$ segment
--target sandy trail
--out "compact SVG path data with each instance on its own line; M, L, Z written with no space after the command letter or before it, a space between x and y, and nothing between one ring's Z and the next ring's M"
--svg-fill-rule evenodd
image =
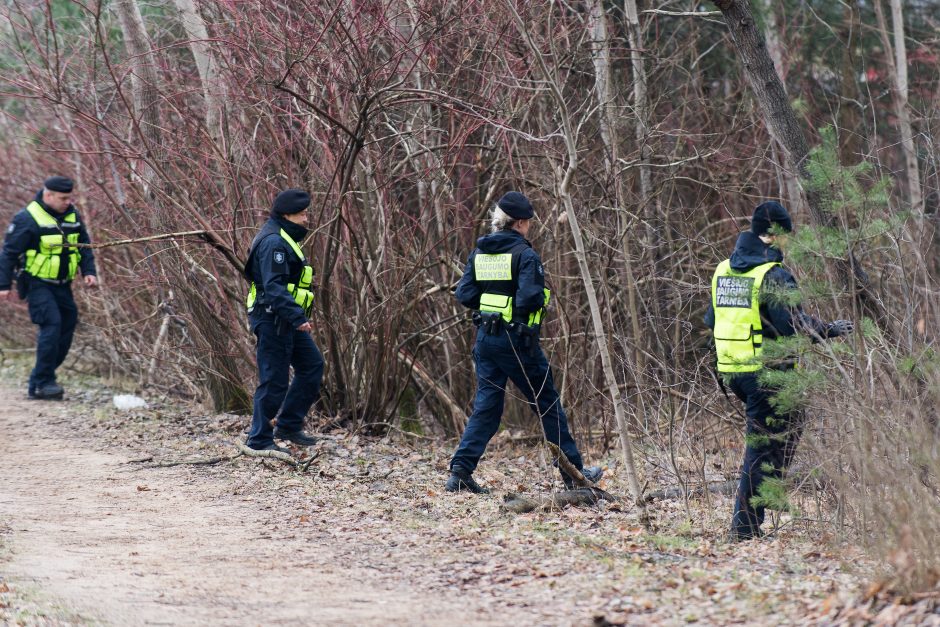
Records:
M262 502L232 493L238 491L203 480L182 468L131 470L125 457L91 450L70 435L68 405L26 401L19 392L0 386L0 524L5 528L0 573L8 580L36 588L85 622L112 624L245 624L452 625L457 616L462 624L524 624L529 621L488 607L485 600L426 591L409 585L407 572L395 577L350 562L347 551L264 526Z

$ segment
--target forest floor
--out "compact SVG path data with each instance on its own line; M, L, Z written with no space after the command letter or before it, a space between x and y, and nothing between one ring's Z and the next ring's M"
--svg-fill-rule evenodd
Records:
M840 622L840 609L857 597L871 573L854 550L834 546L799 524L787 524L770 539L734 545L724 542L731 497L656 502L650 505L656 531L644 531L635 508L626 504L517 515L500 510L501 496L507 492L544 493L559 487L535 448L496 442L476 475L494 490L493 496L452 495L442 491L451 445L418 438L368 438L336 430L316 447L318 457L304 474L280 462L241 457L209 465L154 466L162 462L232 456L247 418L207 414L192 407L153 398L149 408L120 412L111 401L117 390L98 380L67 380L67 403L28 401L17 382L25 379L24 365L7 363L0 374L0 622L27 624L270 624L423 625L798 624ZM611 493L628 496L626 480L613 471L603 485Z

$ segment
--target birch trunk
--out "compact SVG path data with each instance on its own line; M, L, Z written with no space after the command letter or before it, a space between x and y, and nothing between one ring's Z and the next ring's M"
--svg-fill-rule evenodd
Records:
M900 0L890 0L894 40L892 44L881 0L875 0L874 6L882 42L885 49L892 89L894 109L898 120L901 148L904 157L909 200L912 211L916 216L922 216L923 204L918 161L908 99L908 67L902 9Z
M193 0L174 0L176 7L180 14L180 19L190 41L189 46L199 73L205 107L205 121L210 136L221 147L223 132L222 124L225 118L224 101L224 89L219 77L219 68L210 46L209 36L205 22L197 10Z
M156 174L151 164L159 160L162 146L162 130L159 112L160 93L158 87L158 75L151 56L152 47L136 0L115 0L113 6L118 18L123 36L124 45L131 64L131 83L134 126L137 134L143 144L145 158L139 162L136 172L143 183L145 196L149 202L156 204L153 186L155 182ZM162 216L159 210L149 211L151 228L158 229L162 227Z
M614 121L616 117L615 99L610 61L610 39L602 0L592 0L588 20L588 30L592 43L592 55L595 72L595 90L599 108L601 138L605 146L605 156L606 180L613 182L618 211L619 233L622 244L628 306L633 337L633 358L637 373L644 373L646 368L645 355L640 346L643 336L639 326L639 312L632 253L628 228L628 219L623 209L626 204L622 178L617 170L619 155L619 139ZM650 197L644 193L641 197L645 207ZM635 8L635 2L628 0ZM641 123L637 122L638 131Z

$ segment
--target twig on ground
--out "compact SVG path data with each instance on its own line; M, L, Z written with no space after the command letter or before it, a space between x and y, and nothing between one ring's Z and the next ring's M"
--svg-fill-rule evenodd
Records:
M595 487L581 487L576 489L566 490L535 498L529 498L514 494L507 494L501 507L505 510L514 513L525 513L533 511L547 511L560 510L567 506L593 505L602 500L617 502L617 498L603 490Z
M560 510L567 506L593 505L602 500L617 502L618 498L599 488L585 478L581 471L576 468L556 444L545 441L555 457L559 467L572 478L576 488L565 490L534 498L529 498L514 494L507 494L502 505L503 510L515 513L524 513L534 511L547 511Z
M707 492L719 494L732 494L737 490L738 481L725 481L727 482L714 483L703 486L701 485L684 489L680 487L676 487L668 488L651 492L644 495L645 501L650 502L656 500L681 498L687 495L688 497L700 496Z
M560 469L572 478L576 486L587 488L593 488L594 484L586 479L580 470L575 467L561 450L559 446L546 440L546 443L554 455Z
M187 460L163 461L148 465L147 468L155 468L170 467L182 465L213 465L218 463L232 461L244 454L240 452L233 455Z
M293 467L301 472L306 472L313 461L319 456L319 452L315 452L307 460L298 460L288 453L272 450L259 450L251 449L241 442L236 442L236 446L242 455L252 457L279 460Z

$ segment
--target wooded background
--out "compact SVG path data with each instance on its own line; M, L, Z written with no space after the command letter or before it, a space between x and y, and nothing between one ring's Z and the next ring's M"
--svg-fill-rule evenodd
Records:
M204 234L98 249L101 290L79 290L82 322L75 367L129 376L152 388L201 399L217 411L244 411L254 390L253 341L246 329L245 284L237 269L276 192L291 186L311 190L311 234L304 246L316 269L315 339L327 360L322 411L367 430L395 429L453 437L461 431L473 397L472 324L450 293L496 199L511 188L529 195L538 214L532 242L542 256L554 298L543 339L577 438L600 452L612 448L626 425L641 450L701 455L736 429L737 417L716 391L708 332L702 323L713 266L727 257L756 205L767 198L781 200L808 236L796 275L811 289L804 306L821 318L854 318L863 330L840 351L817 349L824 378L811 404L818 415L893 415L902 426L909 410L929 414L937 392L938 254L940 99L940 4L929 0L652 2L465 1L159 0L6 0L0 25L0 216L6 222L52 173L77 180L77 203L96 243L197 230ZM0 340L27 345L32 333L24 308L5 307ZM515 402L506 417L507 426L537 435L535 421Z

